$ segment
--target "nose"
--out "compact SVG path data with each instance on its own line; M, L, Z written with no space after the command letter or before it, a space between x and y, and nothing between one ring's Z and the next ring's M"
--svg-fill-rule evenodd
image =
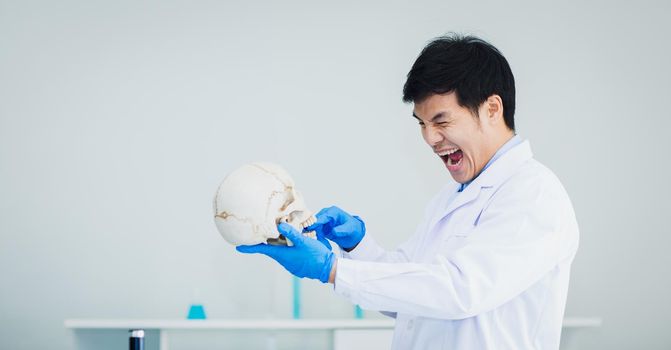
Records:
M437 128L430 125L428 125L424 128L423 132L423 136L425 140L426 143L433 148L437 145L443 140L443 136L442 135Z

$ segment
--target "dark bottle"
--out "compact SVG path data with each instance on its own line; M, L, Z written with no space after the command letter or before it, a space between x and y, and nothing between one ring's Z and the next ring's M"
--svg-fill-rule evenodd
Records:
M144 350L144 330L130 330L129 347L130 350Z

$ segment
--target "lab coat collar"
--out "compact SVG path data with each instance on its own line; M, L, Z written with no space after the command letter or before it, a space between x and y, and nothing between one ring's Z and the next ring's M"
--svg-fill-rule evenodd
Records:
M441 215L437 215L431 226L433 226L443 218L458 208L476 199L482 190L496 187L515 173L520 166L532 158L532 154L529 142L530 141L526 140L509 150L493 163L483 172L467 187L452 200L445 209ZM457 183L449 193L452 195L459 190L460 184Z
M475 183L480 185L476 187L494 187L498 185L503 181L507 180L511 176L518 170L520 166L532 158L533 154L530 147L529 141L525 140L505 153L476 178L471 185Z

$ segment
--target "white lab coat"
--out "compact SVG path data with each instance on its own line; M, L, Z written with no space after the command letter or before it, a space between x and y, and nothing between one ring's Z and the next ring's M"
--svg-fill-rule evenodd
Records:
M529 142L525 141L511 149L494 162L460 194L458 184L450 184L431 201L414 235L394 252L384 251L368 233L352 252L343 254L338 261L334 291L365 309L394 312L396 317L392 349L558 349L568 287L570 267L578 246L579 234L574 212L569 197L560 182L550 170L532 158Z

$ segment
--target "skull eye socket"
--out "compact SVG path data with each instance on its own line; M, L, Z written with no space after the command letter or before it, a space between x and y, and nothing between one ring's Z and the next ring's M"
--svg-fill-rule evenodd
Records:
M286 200L280 208L280 211L285 211L295 200L292 187L287 187L286 186L285 191L287 194Z

